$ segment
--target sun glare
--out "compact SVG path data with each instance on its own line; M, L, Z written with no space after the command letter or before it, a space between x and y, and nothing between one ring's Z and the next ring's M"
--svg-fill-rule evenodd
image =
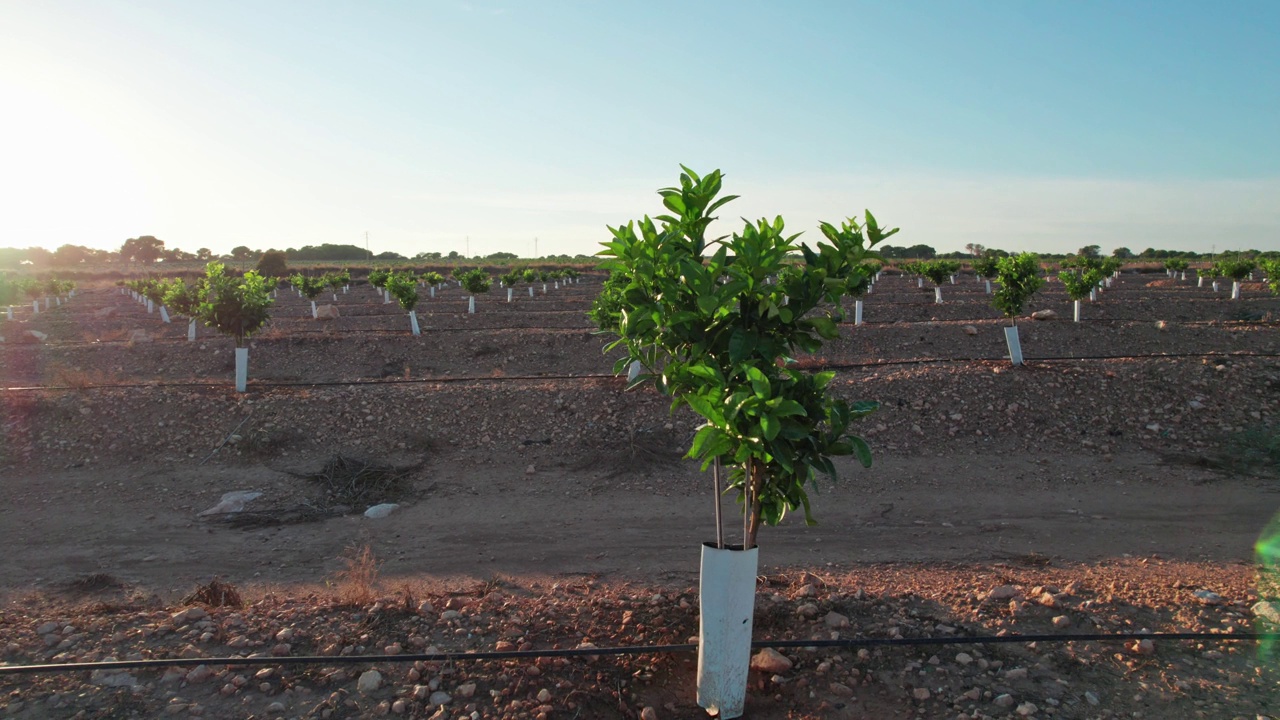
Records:
M7 245L55 247L67 243L103 248L116 248L125 237L153 231L146 227L154 216L147 179L127 146L112 137L108 130L96 124L91 113L83 112L24 88L4 87L4 95L13 100L10 112L0 114L0 194L6 209L0 216L0 232Z

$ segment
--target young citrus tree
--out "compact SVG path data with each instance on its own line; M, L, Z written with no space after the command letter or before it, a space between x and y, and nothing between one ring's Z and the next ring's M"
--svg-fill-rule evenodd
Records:
M472 294L469 298L468 313L473 314L475 311L475 295L489 292L492 282L491 277L482 269L477 268L464 272L458 275L463 288Z
M311 310L313 319L318 318L317 308L315 299L325 288L327 284L327 280L323 278L307 276L299 273L294 275L290 279L290 283L296 290L310 301Z
M384 297L384 304L390 303L390 295L386 288L386 282L390 275L390 270L384 270L372 269L368 276L368 282Z
M811 523L808 489L819 473L834 477L833 457L851 455L868 467L872 457L867 443L849 432L849 423L877 409L874 402L849 403L831 396L832 372L809 373L795 367L794 355L818 350L824 341L837 338L840 302L873 245L897 231L882 231L868 212L865 226L852 219L840 228L821 225L826 241L812 248L785 234L782 217L745 224L739 233L709 241L704 236L716 210L736 196L719 197L722 179L719 170L702 177L685 167L678 186L659 190L669 214L609 229L614 237L600 254L615 286L596 308L596 320L618 337L606 350L625 349L615 371L637 361L647 370L633 384L651 384L673 399L672 408L687 407L703 419L686 456L701 460L704 467L730 465L728 488L738 494L743 510L742 547L726 549L721 535L717 486L717 542L704 545L700 611L698 704L727 718L741 714L749 652L757 535L761 526L778 524L789 511L802 509ZM715 570L722 562L739 568L728 576Z
M403 309L408 312L410 321L412 335L421 335L415 309L419 298L417 291L417 284L413 276L409 274L393 273L386 279L386 287L388 291L398 302Z
M1185 272L1189 265L1188 260L1181 258L1172 258L1164 261L1164 266L1169 277L1180 277L1180 279L1185 280Z
M328 273L323 276L323 282L330 288L334 303L337 303L337 291L342 288L345 294L345 287L350 283L350 274L347 270L340 273Z
M142 293L148 302L148 312L152 311L153 306L159 308L162 321L169 324L170 318L167 309L164 304L164 297L168 290L168 282L163 279L148 279L142 286Z
M245 341L269 319L269 308L272 302L267 281L254 271L249 271L239 278L227 275L222 263L212 262L207 265L204 283L205 293L199 308L200 319L207 325L235 339L236 373L236 390L244 393L247 383L248 349Z
M507 289L507 302L510 303L513 298L514 285L519 281L520 273L518 269L514 268L506 273L502 274L499 278L502 284Z
M1232 279L1233 283L1231 300L1240 300L1241 282L1250 276L1257 266L1254 261L1245 259L1223 259L1214 264L1221 275Z
M1280 258L1276 259L1259 259L1258 266L1266 276L1265 282L1273 294L1280 295Z
M950 278L954 271L951 265L948 261L932 261L919 264L918 271L935 285L935 303L943 303L941 285Z
M998 271L997 264L998 256L988 251L975 259L970 263L976 275L983 280L986 294L992 294L991 280L997 277Z
M196 327L201 303L206 300L204 285L203 281L189 283L179 278L171 281L168 285L164 298L164 304L170 308L178 315L188 318L188 341L194 341L196 337Z
M1001 258L997 262L997 281L1000 287L993 295L992 305L1010 319L1010 327L1005 329L1006 338L1012 364L1019 365L1023 363L1016 318L1022 311L1026 303L1044 283L1038 257L1030 252Z
M1059 273L1059 277L1063 284L1069 297L1073 301L1074 321L1080 322L1082 301L1087 298L1093 300L1093 294L1105 276L1101 267L1091 266L1072 270L1064 270Z

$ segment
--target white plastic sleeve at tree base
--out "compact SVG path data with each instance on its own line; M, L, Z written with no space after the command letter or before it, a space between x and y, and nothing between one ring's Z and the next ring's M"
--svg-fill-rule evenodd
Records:
M951 275L950 278L950 284L954 285L955 283L956 285L956 279L955 275Z
M863 300L855 300L855 315L854 322L855 326L863 324Z
M697 677L697 701L699 706L723 719L742 717L744 710L751 649L756 579L758 564L758 547L745 551L728 547L719 550L712 542L702 545L699 597L700 616Z
M189 342L196 340L196 320L193 318L189 320L188 326L187 339Z
M534 298L534 289L532 286L528 287L528 293L530 298Z
M1090 302L1095 302L1097 299L1097 288L1090 290L1089 298Z
M1019 366L1023 364L1023 359L1017 325L1004 328L1008 348L1011 362L1015 366Z
M468 314L475 314L475 300L474 296L470 296L468 304Z
M1239 281L1233 281L1231 300L1240 300L1240 293L1241 285Z
M991 284L989 279L984 279L985 287L985 291L988 295L992 294Z
M512 302L513 290L513 288L508 287L507 290L507 301L508 303Z
M6 316L7 320L13 320L13 309L11 305L6 308Z
M1080 300L1073 300L1074 312L1074 322L1080 322L1081 314L1081 306L1082 304Z
M235 350L235 386L237 392L245 392L247 385L248 355L249 348L245 347L237 347Z
M313 299L311 302L311 311L313 319L318 319L318 312L317 307Z
M164 323L170 323L171 319L167 310L167 307L161 304L159 308L160 312L161 318Z
M1202 276L1198 276L1197 281L1198 279L1197 285L1198 289L1203 287L1203 283L1204 277Z
M434 285L429 289L431 299L432 298L435 298L435 294L436 288Z
M1217 292L1219 291L1219 284L1217 280L1213 281L1211 287L1212 287L1212 291L1216 293Z
M935 304L941 304L943 303L941 287L936 285L935 290Z
M39 301L34 299L33 304L33 315L39 315Z
M154 311L154 304L149 298L146 302L146 306L148 314L152 314Z
M543 283L542 287L542 291L545 295L547 292L547 287L546 283Z
M919 288L923 288L923 278L917 278L917 287Z
M383 294L384 292L384 304L388 304L391 303L391 296L389 290L384 289Z
M409 311L409 316L412 333L414 336L420 335L420 330L418 322L416 315L416 310Z

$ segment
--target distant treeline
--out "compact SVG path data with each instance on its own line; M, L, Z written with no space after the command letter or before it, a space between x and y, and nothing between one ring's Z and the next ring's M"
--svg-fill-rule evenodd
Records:
M166 246L165 242L153 236L140 236L125 241L117 252L74 245L63 245L53 251L38 247L24 248L0 248L0 268L92 268L102 271L114 264L129 264L128 273L137 273L137 265L203 263L214 260L240 264L256 262L266 253L279 253L277 249L260 250L241 245L222 255L216 255L206 248L200 248L194 253ZM282 250L289 263L362 263L367 264L434 263L507 266L515 262L527 263L594 264L598 259L588 255L551 255L538 258L521 258L514 253L498 252L483 256L466 257L455 251L447 253L425 252L410 256L388 251L374 254L356 244L325 244ZM1136 261L1159 261L1180 257L1191 261L1209 261L1226 255L1248 259L1280 257L1280 251L1232 250L1214 254L1151 248L1135 253L1126 247L1117 247L1109 253L1117 259ZM886 260L970 259L984 255L1009 255L1006 251L971 243L962 251L939 253L930 245L899 246L887 245L875 249ZM1100 245L1088 245L1071 254L1040 253L1045 260L1061 260L1071 255L1102 256Z

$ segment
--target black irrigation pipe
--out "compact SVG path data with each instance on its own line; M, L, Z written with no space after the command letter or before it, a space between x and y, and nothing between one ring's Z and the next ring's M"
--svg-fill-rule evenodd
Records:
M335 387L357 387L424 384L532 382L541 381L604 380L621 378L611 373L583 373L575 374L505 376L447 376L431 378L395 378L361 381L355 380L288 382L252 382L249 387L257 389ZM1024 365L1045 362L1059 362L1207 358L1280 358L1280 353L1176 353L1133 355L1058 357L1024 357ZM0 388L0 392L57 391L153 388L193 388L216 389L227 387L225 382L203 381L191 382L120 383L82 386L13 386ZM919 358L861 363L830 363L813 367L818 370L865 370L887 367L911 365L986 363L1004 363L1008 358L1000 357L950 358Z
M507 651L491 651L384 655L332 656L187 658L0 666L0 677L9 675L181 667L205 665L250 666L301 665L337 665L416 662L450 662L474 660L504 660L552 657L619 656L696 652L697 644L666 645ZM752 642L752 648L857 648L883 646L971 645L1040 642L1058 643L1087 641L1116 642L1132 640L1254 640L1263 641L1280 640L1280 633L1237 633L1117 633L1113 634L1017 635L930 638L880 638L833 640L777 640Z

